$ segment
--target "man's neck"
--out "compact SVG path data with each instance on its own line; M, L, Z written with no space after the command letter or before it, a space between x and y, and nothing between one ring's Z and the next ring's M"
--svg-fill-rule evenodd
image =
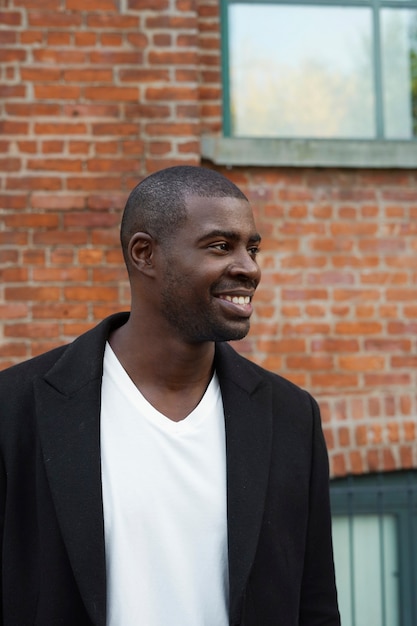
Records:
M170 336L164 340L160 337L152 337L152 334L136 327L130 319L126 324L113 332L108 340L118 359L131 379L147 400L160 412L175 421L183 420L199 403L212 377L215 345L212 341L198 344L188 344Z

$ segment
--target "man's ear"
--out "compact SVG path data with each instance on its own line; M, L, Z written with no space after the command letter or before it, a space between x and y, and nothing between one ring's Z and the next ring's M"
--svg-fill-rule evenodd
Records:
M155 240L147 233L143 232L137 232L130 239L128 247L128 254L130 262L134 268L143 273L149 274L153 273L154 269Z

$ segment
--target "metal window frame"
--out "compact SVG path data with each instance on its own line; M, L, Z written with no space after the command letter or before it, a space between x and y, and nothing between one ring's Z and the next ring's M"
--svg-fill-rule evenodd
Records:
M315 6L340 6L340 2L332 0L322 0L318 2L311 0L220 0L222 73L223 79L223 135L204 134L201 139L201 157L225 167L240 166L320 167L413 169L417 168L417 140L389 140L379 137L369 140L342 139L274 138L231 137L229 67L228 19L228 6L234 3L261 4L277 4ZM375 72L375 87L378 91L377 104L377 133L381 136L383 124L382 97L382 81L380 61L379 21L379 13L382 8L408 8L417 9L417 0L352 0L343 2L343 6L367 6L373 8L374 20L374 27L379 36L374 38L374 55L378 62Z
M373 36L373 53L376 131L376 140L384 140L383 82L382 77L381 54L380 11L385 8L410 9L417 8L417 0L348 0L341 3L334 0L322 0L318 1L310 0L221 0L220 6L221 12L221 45L223 88L223 133L225 137L232 137L230 90L230 77L229 32L229 22L228 7L233 4L247 4L254 5L258 4L271 5L306 6L336 7L340 8L341 4L345 7L366 7L372 10Z
M397 544L399 560L399 598L400 622L401 626L415 626L417 622L417 598L415 593L417 577L417 471L401 471L390 473L373 474L362 476L350 476L345 479L339 479L331 481L330 491L333 516L342 515L353 518L354 514L363 515L371 514L375 515L390 514L395 516L397 523ZM380 529L380 542L383 535ZM383 557L383 549L381 545L381 554ZM389 626L387 623L379 626Z

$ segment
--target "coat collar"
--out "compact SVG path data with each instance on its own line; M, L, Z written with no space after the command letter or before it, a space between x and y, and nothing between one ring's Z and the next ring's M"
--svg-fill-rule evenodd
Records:
M106 626L106 584L103 511L101 486L100 429L101 384L105 343L112 329L125 323L129 314L118 314L109 318L65 348L61 356L45 376L35 381L35 397L41 442L46 469L62 533L76 580L91 620L97 626ZM228 345L218 344L216 348L215 365L221 387L226 425L229 563L230 595L230 624L239 623L243 595L254 557L262 520L268 476L272 427L270 394L258 368L240 356Z

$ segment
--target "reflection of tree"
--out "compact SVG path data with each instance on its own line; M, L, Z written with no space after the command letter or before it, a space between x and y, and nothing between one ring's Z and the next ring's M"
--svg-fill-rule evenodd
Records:
M411 15L409 11L386 9L382 15L382 56L383 78L383 95L385 134L388 138L411 138L411 113L409 55L409 39L407 31L407 24Z
M248 33L245 41L240 43L232 68L231 82L232 126L235 135L303 137L375 138L375 88L372 52L373 46L370 31L365 26L349 46L351 63L348 67L334 53L334 58L329 54L326 60L319 61L306 56L297 64L291 59L275 58L261 54L256 45L258 33ZM384 131L387 138L404 138L417 137L417 12L403 9L383 9L381 13L381 49ZM317 41L317 46L326 46L326 41Z
M297 137L350 137L373 138L375 132L373 116L374 106L372 81L369 56L366 64L362 64L361 71L339 71L311 59L306 59L298 66L292 66L273 59L257 59L251 46L245 46L237 71L231 77L232 110L234 134L239 135Z
M410 49L409 53L410 67L411 94L411 102L412 122L413 136L417 137L417 16L415 16L414 23L411 24L410 31Z

